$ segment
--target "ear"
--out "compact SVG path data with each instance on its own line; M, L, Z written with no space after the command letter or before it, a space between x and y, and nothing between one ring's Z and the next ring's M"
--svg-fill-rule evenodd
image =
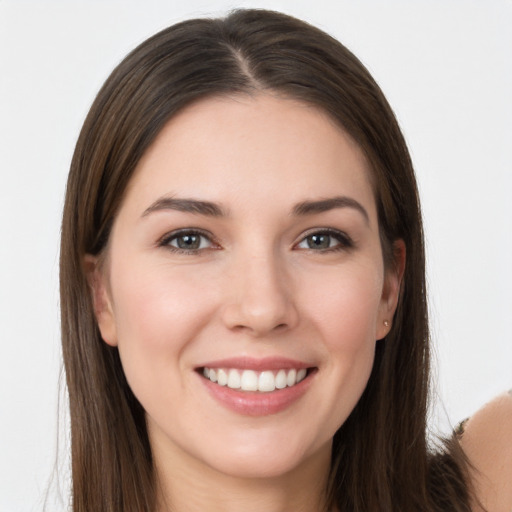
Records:
M106 343L112 346L117 346L117 337L115 319L111 298L109 293L108 280L97 256L86 254L83 261L86 276L89 286L95 315L102 338Z
M389 266L385 271L384 282L379 312L376 329L376 339L379 340L383 338L388 334L392 327L393 317L397 307L400 294L402 279L404 274L406 262L406 247L404 241L400 239L393 242L393 260Z

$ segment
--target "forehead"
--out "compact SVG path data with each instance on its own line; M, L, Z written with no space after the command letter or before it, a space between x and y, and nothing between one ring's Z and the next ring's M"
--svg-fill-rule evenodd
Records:
M335 194L350 194L367 203L369 210L374 209L369 166L360 148L347 133L326 114L316 107L291 99L260 94L255 96L243 95L203 99L183 109L166 124L140 161L128 187L125 201L140 202L139 209L147 207L147 202L165 194L175 194L229 203L258 204L258 201L298 202L305 199L329 197Z

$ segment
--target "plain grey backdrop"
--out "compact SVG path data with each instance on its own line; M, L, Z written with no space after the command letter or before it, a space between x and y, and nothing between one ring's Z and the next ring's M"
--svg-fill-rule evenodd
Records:
M435 349L435 387L438 398L431 417L432 431L449 432L450 426L467 416L493 396L512 386L512 30L512 2L507 0L363 1L334 0L228 1L122 1L46 1L0 0L0 510L7 512L40 511L57 454L57 433L60 429L60 473L55 480L47 510L65 510L58 498L59 489L65 503L68 491L66 400L62 400L59 426L57 408L61 365L58 302L58 253L60 217L67 170L79 128L99 87L117 62L136 45L161 28L188 17L223 14L233 7L262 7L280 10L312 22L341 40L367 65L393 106L410 147L422 195L426 230L432 335Z

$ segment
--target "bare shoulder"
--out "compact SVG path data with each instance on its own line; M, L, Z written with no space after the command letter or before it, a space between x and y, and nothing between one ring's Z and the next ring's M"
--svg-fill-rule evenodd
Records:
M474 469L472 473L476 492L479 499L487 512L512 512L512 393L508 392L498 396L473 415L465 424L464 433L461 438L461 445ZM475 509L480 510L480 506Z

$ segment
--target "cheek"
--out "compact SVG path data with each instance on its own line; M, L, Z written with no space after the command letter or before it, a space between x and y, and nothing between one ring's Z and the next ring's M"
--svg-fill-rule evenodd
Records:
M116 265L110 279L114 292L113 303L119 351L126 376L136 395L139 389L156 384L164 384L158 379L168 379L170 374L179 375L182 351L192 341L210 316L212 299L205 292L204 283L200 276L195 277L183 272L170 271L161 265L144 264L131 262L127 258Z
M325 365L323 369L324 389L331 388L331 393L325 393L325 398L331 402L327 404L331 414L325 424L326 431L331 434L347 419L364 391L373 367L376 342L376 329L382 292L382 275L378 267L363 266L350 268L345 272L336 272L322 280L322 286L317 282L316 287L310 287L314 292L309 294L308 307L303 309L309 311L310 323L321 336L325 353Z
M323 333L325 342L331 350L340 350L355 351L364 350L366 344L375 342L376 330L382 294L383 278L380 269L370 265L348 266L341 271L335 270L324 276L318 276L304 287L312 291L307 296L308 305L303 308L310 316L312 322L319 331Z
M169 336L173 332L188 331L194 326L198 326L198 313L208 305L207 290L201 277L178 271L181 269L168 269L165 265L157 264L132 263L126 260L116 266L116 270L111 277L112 288L115 294L113 298L116 324L120 341L127 339L138 339L146 343L168 343L174 339L181 339L181 336Z

